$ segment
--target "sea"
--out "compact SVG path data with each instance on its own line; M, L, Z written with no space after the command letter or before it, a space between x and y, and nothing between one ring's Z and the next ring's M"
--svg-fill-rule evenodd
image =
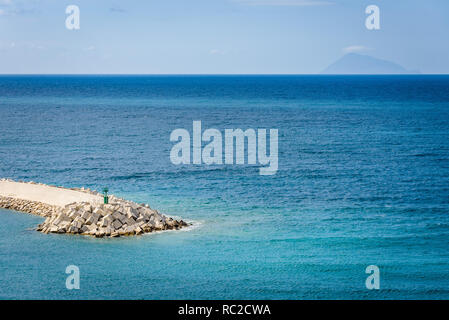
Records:
M98 190L108 187L110 193L139 203L143 202L167 215L181 218L192 224L186 229L113 239L41 233L34 230L43 218L0 208L0 299L449 299L449 75L373 76L279 75L66 75L0 75L0 178L38 182L67 187L83 187ZM278 171L273 175L259 175L260 164L173 164L169 156L174 144L169 135L176 129L192 130L193 121L201 121L203 129L278 129ZM68 290L66 268L72 265L79 267L80 289ZM379 281L379 289L367 286L367 279L374 275ZM367 273L367 266L377 266L379 273Z

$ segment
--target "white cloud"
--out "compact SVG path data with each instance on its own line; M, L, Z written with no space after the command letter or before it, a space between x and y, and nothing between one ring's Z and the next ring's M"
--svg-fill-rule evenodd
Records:
M37 1L32 1L24 2L26 1L21 1L5 0L0 0L0 11L1 11L0 15L11 16L26 14L32 13L36 11L39 3Z
M214 55L225 55L229 53L229 51L225 51L217 49L211 49L209 52L209 54Z
M371 48L361 45L353 45L342 49L344 53L349 53L364 52L372 50Z
M334 3L330 1L310 0L231 0L234 2L239 3L244 5L255 6L318 6L329 5L334 4Z
M0 50L11 50L15 49L24 50L40 50L45 49L47 48L43 45L39 43L27 41L23 41L19 42L9 42L11 43L0 42Z

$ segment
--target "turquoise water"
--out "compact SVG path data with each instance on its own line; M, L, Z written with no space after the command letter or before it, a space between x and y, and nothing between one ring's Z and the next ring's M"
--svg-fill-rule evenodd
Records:
M0 176L67 186L83 186L98 189L107 185L112 193L139 202L147 202L162 212L194 222L191 229L130 238L100 239L63 235L45 235L32 230L43 218L0 209L0 299L228 299L449 299L449 76L65 76L0 76ZM175 166L170 161L170 133L177 128L192 130L192 120L201 120L204 128L268 128L279 128L279 170L275 176L260 176L258 166ZM82 289L69 291L65 287L65 268L72 263L80 267ZM367 290L365 268L373 264L379 266L381 274L381 290Z

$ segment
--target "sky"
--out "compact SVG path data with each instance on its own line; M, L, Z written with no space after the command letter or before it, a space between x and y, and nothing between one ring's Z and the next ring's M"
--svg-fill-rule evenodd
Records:
M0 74L317 74L348 52L355 52L398 63L407 69L427 73L449 73L449 1L443 0L209 0L0 0ZM370 5L377 5L380 10L380 30L367 30L365 8ZM80 30L66 29L66 8L70 5L77 5L80 10Z

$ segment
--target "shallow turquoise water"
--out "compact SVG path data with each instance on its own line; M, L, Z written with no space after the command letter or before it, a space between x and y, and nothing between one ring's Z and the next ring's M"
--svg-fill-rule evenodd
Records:
M0 81L0 176L68 186L82 186L99 189L107 185L112 193L140 202L146 202L163 212L195 222L191 230L155 234L123 239L97 239L60 235L45 235L31 230L42 218L0 209L0 299L72 298L192 299L232 298L241 299L340 299L449 298L449 138L449 76L374 77L254 76L53 77L1 76ZM176 127L191 130L192 120L202 120L204 128L279 128L279 172L274 176L260 176L256 166L174 166L170 161L170 134ZM70 291L65 288L65 267L71 263L81 267L81 289ZM372 264L379 265L381 272L381 290L371 291L365 288L365 267Z

